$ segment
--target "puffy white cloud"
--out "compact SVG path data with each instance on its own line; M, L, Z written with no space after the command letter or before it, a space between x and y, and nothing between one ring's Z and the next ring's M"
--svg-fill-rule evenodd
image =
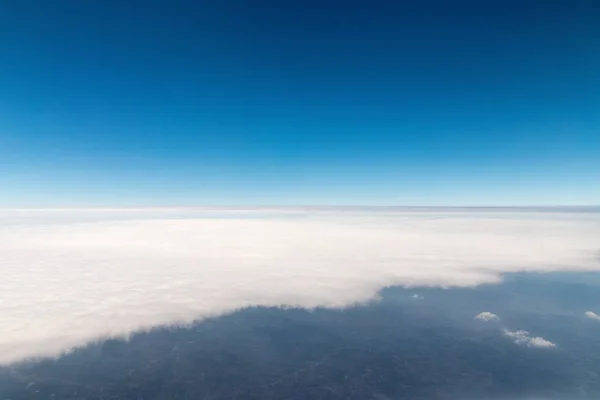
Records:
M524 345L528 347L555 347L555 344L543 338L539 337L532 337L527 331L523 330L511 331L507 329L502 329L503 334L508 337L512 339L515 343L520 345ZM489 312L482 312L474 317L475 321L476 320L487 322L491 321L496 322L500 322L500 317L493 313Z
M496 314L489 312L482 312L474 317L474 319L482 321L500 321L500 319Z
M504 334L508 337L514 340L515 344L524 345L530 347L534 347L549 348L556 347L555 344L543 338L539 337L532 337L528 332L524 330L512 331L505 329Z
M596 320L600 320L600 315L597 314L591 311L586 311L584 314L587 318Z
M20 211L0 211L0 363L41 355L52 355L100 337L124 334L162 324L183 323L236 310L251 305L276 306L280 305L342 307L373 299L381 288L392 285L453 287L501 282L502 273L517 271L552 271L568 269L600 270L596 257L600 232L599 216L563 213L403 212L379 212L320 210L267 212L261 209L245 212L229 210L146 210ZM536 337L528 343L540 345Z
M555 347L557 346L553 343L547 340L540 337L531 337L529 340L528 345L531 347Z

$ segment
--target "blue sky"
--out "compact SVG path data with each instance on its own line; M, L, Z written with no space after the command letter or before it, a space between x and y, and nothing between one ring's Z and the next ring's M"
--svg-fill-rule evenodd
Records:
M390 2L368 1L98 1L2 1L0 16L0 206L326 204L381 205L600 205L600 5L593 1Z

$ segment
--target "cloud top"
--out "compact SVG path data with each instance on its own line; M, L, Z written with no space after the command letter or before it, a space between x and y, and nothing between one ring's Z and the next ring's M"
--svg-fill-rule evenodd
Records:
M504 331L504 335L514 340L515 344L524 345L528 347L534 347L549 348L556 347L555 344L543 338L539 337L535 337L531 336L528 332L524 330L512 331L505 329Z
M54 355L100 337L124 334L162 324L183 323L236 310L250 305L317 307L343 307L375 298L381 288L389 285L460 287L500 282L503 273L521 271L600 270L596 256L600 226L598 214L528 212L402 211L271 210L157 210L1 211L0 217L0 364L35 356ZM531 346L543 346L540 338L530 338Z
M482 312L474 317L475 320L478 320L486 322L489 321L500 321L500 319L497 315L490 312Z
M595 320L599 320L600 322L600 315L597 314L591 311L586 311L584 314L587 318Z

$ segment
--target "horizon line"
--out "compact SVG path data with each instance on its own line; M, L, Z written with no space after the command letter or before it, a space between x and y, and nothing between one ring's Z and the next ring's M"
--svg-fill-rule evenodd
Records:
M110 205L102 206L56 206L52 207L36 206L25 207L13 206L0 206L0 211L83 211L87 210L108 211L146 211L155 210L159 211L174 210L267 210L271 209L278 210L533 210L574 210L591 209L600 211L600 205L463 205L459 206L453 205L425 205L421 206L413 205L319 205L312 205L148 205L114 206Z

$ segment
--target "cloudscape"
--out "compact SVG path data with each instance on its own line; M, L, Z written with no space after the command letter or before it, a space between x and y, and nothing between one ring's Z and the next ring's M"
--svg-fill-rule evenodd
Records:
M287 211L225 210L198 211L182 209L175 215L167 210L3 211L0 232L0 254L3 278L0 284L0 361L6 363L38 356L52 356L101 337L120 336L162 324L179 324L226 313L248 306L343 307L375 300L382 288L395 285L418 287L465 287L502 282L505 272L594 271L600 269L596 256L600 226L599 215L557 212L480 212L437 210L422 212L399 211L385 212L368 210L354 213L336 209ZM534 346L550 346L544 339L531 337L522 331L504 332L518 342ZM498 319L494 314L483 312L475 318L485 320Z
M232 0L224 1L162 0L17 0L0 2L0 400L598 400L600 394L600 0L449 1Z

